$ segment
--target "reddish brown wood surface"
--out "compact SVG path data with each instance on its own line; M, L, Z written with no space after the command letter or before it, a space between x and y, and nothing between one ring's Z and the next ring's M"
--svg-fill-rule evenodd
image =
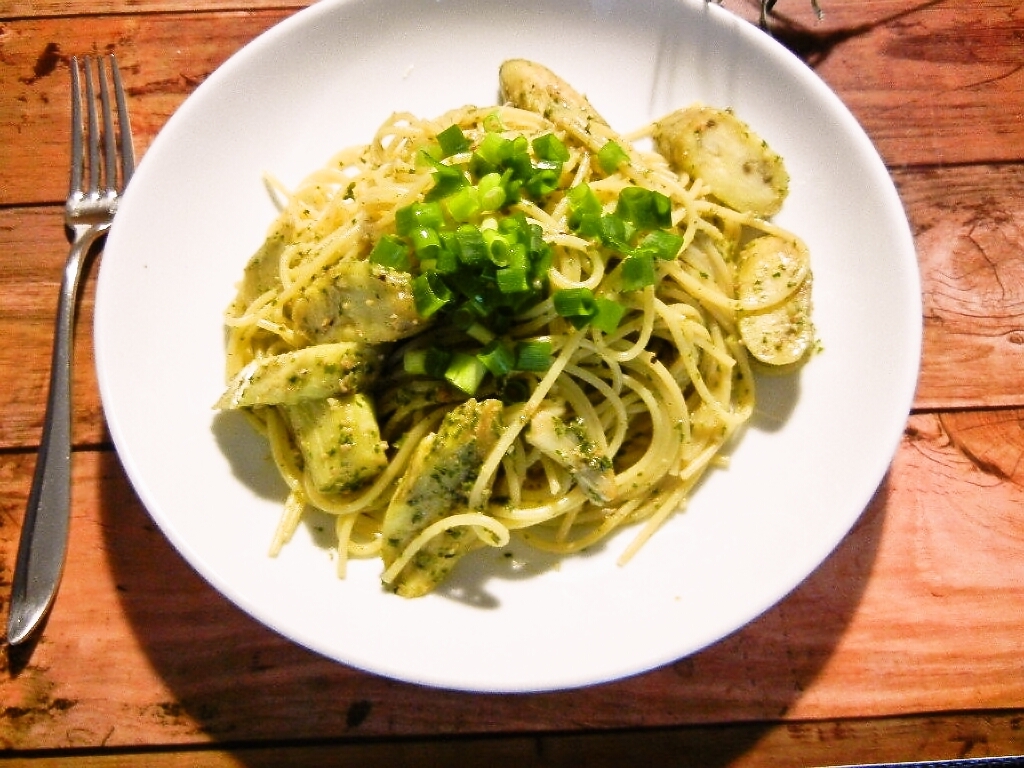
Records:
M76 346L74 422L75 460L71 548L62 589L41 641L28 651L0 648L0 755L41 765L272 765L439 764L608 765L671 758L689 765L805 765L1024 753L1024 8L1015 0L823 0L826 20L816 24L805 0L778 0L775 33L810 62L859 118L893 173L915 236L922 273L924 346L916 405L889 474L853 532L807 582L757 621L702 653L645 676L580 691L515 697L470 695L421 689L364 675L306 652L253 622L198 578L149 521L108 444L92 364L91 326L95 263L86 282ZM233 1L202 6L168 0L12 1L0 4L0 589L0 618L5 619L14 555L40 432L57 285L66 249L59 207L66 183L68 85L65 56L113 47L124 67L140 152L197 84L247 41L303 4ZM754 19L754 3L726 0L726 7Z

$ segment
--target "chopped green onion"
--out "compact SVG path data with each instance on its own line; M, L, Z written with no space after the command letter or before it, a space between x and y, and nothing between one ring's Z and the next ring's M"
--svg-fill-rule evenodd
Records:
M456 351L444 374L444 379L466 394L471 395L475 393L488 371L487 367L476 356Z
M430 346L427 350L425 365L426 369L426 375L436 379L442 379L451 361L453 355L450 351L434 346Z
M520 241L515 243L510 250L508 268L521 269L527 274L531 265L530 251L527 245Z
M467 222L478 214L482 208L482 197L477 187L467 185L456 191L445 199L444 205L453 220L460 223Z
M542 372L548 370L552 363L552 346L550 341L533 340L521 342L516 346L516 361L514 366L515 370Z
M511 139L511 146L508 157L506 161L506 167L513 169L521 178L529 174L532 164L529 154L529 143L525 136L519 135Z
M504 188L502 175L495 172L484 175L479 181L477 187L481 211L495 211L502 207L506 200L506 193Z
M590 186L584 183L571 188L567 193L570 213L568 221L569 226L579 234L585 237L597 236L599 229L599 223L602 212L602 207L600 202Z
M512 369L515 363L515 355L512 349L505 343L497 338L488 343L476 356L494 376L499 377L507 375Z
M530 194L536 197L542 197L550 194L557 189L560 180L562 167L560 163L550 166L538 166L524 186Z
M656 283L656 275L652 257L648 254L641 253L632 255L623 260L620 266L620 270L623 290L629 291L637 290Z
M542 290L548 279L548 273L551 268L553 260L553 250L547 246L544 250L533 255L532 264L533 289L538 291Z
M441 242L440 237L435 229L424 226L419 226L412 229L407 235L411 241L415 252L420 259L436 259L441 251Z
M566 318L577 328L585 326L597 312L593 293L589 288L582 287L557 290L552 296L554 308L559 315Z
M624 219L633 222L638 229L651 229L671 226L671 200L665 195L659 192L638 187L631 186L622 189L617 200L616 213Z
M495 277L499 291L504 294L510 294L526 292L530 289L530 283L525 269L520 267L507 267L496 270Z
M530 395L530 388L528 383L522 378L510 377L504 380L500 389L500 397L505 404L528 402Z
M451 312L449 317L452 324L460 330L464 331L479 320L481 316L474 306L470 302L466 302Z
M613 173L618 167L622 163L628 162L629 156L617 142L609 139L600 149L597 154L597 159L600 166L606 173Z
M538 158L544 160L560 162L560 163L568 161L570 157L569 151L561 140L552 133L548 133L534 139L532 143L534 151Z
M403 368L405 372L415 375L424 375L438 379L443 378L451 360L453 354L437 347L433 347L407 350L403 356Z
M508 266L510 258L510 252L516 241L512 235L500 232L496 229L486 229L482 231L482 235L487 248L489 260L498 267L504 267Z
M637 252L648 253L657 259L668 260L675 259L684 241L683 237L675 233L666 230L658 229L648 233L637 246Z
M437 160L426 154L426 160L435 170L434 175L434 186L425 194L424 199L429 202L445 198L469 183L468 179L459 167L449 165Z
M605 298L597 298L595 301L596 312L591 319L590 323L592 327L604 333L613 333L618 327L621 320L624 315L626 310L625 306L618 302Z
M495 334L479 322L480 316L471 303L467 302L453 312L450 317L453 325L471 337L484 344L490 343L495 338Z
M428 318L432 316L443 307L451 302L453 295L451 291L436 272L425 272L412 280L413 299L418 313L421 317Z
M475 157L483 161L491 167L496 168L506 159L510 151L511 141L502 136L498 133L487 133L482 140L474 153Z
M376 243L369 256L369 262L407 273L411 266L407 246L395 236L385 235Z
M455 251L446 246L441 249L436 258L434 266L434 270L439 273L445 275L455 274L458 270L458 257ZM420 269L421 272L429 271L428 266L421 262ZM446 240L442 233L442 241Z
M428 227L434 229L440 229L444 224L444 215L440 204L435 202L418 202L395 210L395 223L397 235L406 236L416 227Z
M470 143L460 127L455 123L437 134L437 139L441 149L443 157L448 157L457 153L466 151L469 147Z
M403 356L403 370L407 373L419 375L426 375L426 369L427 349L412 349L405 352Z
M487 344L491 342L496 338L494 333L477 321L464 330L470 337L483 344Z
M458 258L461 263L471 266L478 265L486 262L488 258L487 247L480 229L472 224L463 224L457 228L455 233L458 246Z
M632 223L615 214L608 214L600 217L598 223L600 240L606 245L625 253L630 250L630 241L634 233L635 229Z
M601 204L593 190L588 184L583 183L569 189L567 196L569 200L571 210L575 213L595 213L600 214L602 210Z

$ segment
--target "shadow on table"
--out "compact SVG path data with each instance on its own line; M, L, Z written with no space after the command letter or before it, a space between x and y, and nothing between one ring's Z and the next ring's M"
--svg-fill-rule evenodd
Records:
M752 748L795 705L829 659L858 604L870 573L882 527L887 495L885 483L856 526L830 558L786 599L744 628L702 652L645 675L570 692L514 695L466 694L407 685L359 672L303 649L255 622L212 588L191 569L156 528L131 489L114 452L109 453L103 468L102 521L111 568L121 601L141 647L172 693L170 700L148 703L144 711L168 732L194 734L197 743L213 739L247 765L320 763L342 766L397 760L403 765L455 763L469 767L506 756L523 765L621 765L668 757L677 765L723 766Z
M820 28L805 25L779 11L777 5L774 10L768 26L772 36L812 68L816 68L825 62L839 46L851 40L867 35L880 28L903 20L919 12L944 3L947 0L925 0L925 1L887 16L880 17L869 23L829 28ZM820 4L823 10L823 18L827 19L830 3L826 0L821 0Z

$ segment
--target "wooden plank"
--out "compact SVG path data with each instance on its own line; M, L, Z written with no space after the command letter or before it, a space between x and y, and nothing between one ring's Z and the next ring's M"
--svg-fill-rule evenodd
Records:
M864 0L860 3L833 3L825 22L776 33L813 62L819 73L844 99L892 166L997 162L1019 158L1024 138L1024 71L1020 67L1019 40L1023 24L1015 0L985 0L975 3ZM0 205L60 201L66 186L68 80L64 60L72 54L116 49L125 71L136 135L141 151L187 95L225 59L265 29L294 12L293 8L238 12L30 19L7 22L0 31L6 65L0 71L0 163L8 180L0 189ZM189 25L188 43L183 45L180 29L183 22ZM805 3L793 1L792 7L806 8Z
M59 287L68 245L63 228L63 210L55 207L0 209L0 328L0 370L9 373L4 386L0 388L0 448L18 448L38 445L44 414ZM75 335L73 371L73 442L78 445L103 443L108 439L99 398L92 339L92 321L95 295L96 259L92 256L86 262Z
M298 10L314 3L300 0L210 0L199 6L194 2L184 2L180 0L96 0L86 3L70 2L66 0L7 0L0 10L0 21L7 19L24 19L54 17L63 17L85 13L92 15L132 15L162 13L235 11L272 10L288 9Z
M647 765L691 765L745 768L876 763L913 759L931 760L996 757L1024 752L1024 716L1019 710L971 715L799 722L782 725L752 724L639 730L605 733L527 735L403 740L383 742L350 741L180 751L132 751L66 756L40 754L6 757L5 768L129 768L143 763L150 768L267 768L290 767L358 768L388 765L433 765L486 768L496 765L515 765L521 768L573 768L582 765L592 768Z
M990 406L1018 406L1024 403L1024 267L1024 164L977 167L924 169L894 173L914 233L922 275L924 312L923 360L916 399L917 409L964 408L979 404Z
M941 165L969 162L994 162L1020 159L1020 141L1016 139L1024 112L1024 65L1020 53L1020 38L1024 30L1024 13L1016 0L987 0L965 3L954 0L864 0L844 2L824 0L825 19L816 23L803 0L790 0L777 5L776 37L799 55L838 93L892 167L925 163Z
M205 584L178 556L143 511L112 452L77 452L72 537L65 580L44 634L29 658L10 652L0 664L0 744L7 749L196 744L211 740L254 741L335 737L353 738L650 728L735 722L782 722L1018 708L1024 697L1024 492L1018 476L993 471L996 459L982 460L960 447L977 440L978 425L926 415L913 417L889 475L859 523L831 557L788 598L747 627L701 653L643 676L578 691L518 696L473 695L424 689L365 675L305 651L255 623ZM4 601L31 471L31 455L0 455L0 603ZM1024 411L999 411L998 428L1024 421Z
M62 18L11 22L0 27L0 39L6 63L0 70L0 168L4 168L5 182L0 188L0 205L61 202L66 194L70 135L69 120L70 88L66 62L71 55L116 52L128 95L130 115L137 153L142 156L159 129L184 100L223 61L255 37L293 12L294 9L246 12ZM187 43L183 44L181 28L188 25Z

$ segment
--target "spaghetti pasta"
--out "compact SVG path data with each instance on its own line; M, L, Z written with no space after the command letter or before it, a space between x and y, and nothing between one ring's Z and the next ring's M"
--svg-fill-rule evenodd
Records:
M289 493L285 512L272 542L273 553L287 542L307 507L336 515L340 575L348 557L382 557L386 587L410 598L431 591L467 552L482 546L504 546L512 535L538 549L567 555L592 546L622 527L646 521L620 559L624 562L679 508L754 410L754 364L787 368L805 359L811 338L809 258L802 242L755 210L730 207L698 172L702 150L681 150L673 116L626 136L615 132L582 97L546 69L529 62L510 62L502 69L504 105L458 108L431 120L400 112L389 117L368 145L346 148L291 192L271 183L284 204L262 247L251 259L226 317L228 390L218 407L242 409L266 438ZM705 139L721 129L701 106ZM770 187L779 183L778 165L760 175ZM757 142L719 152L769 151ZM784 279L774 275L772 258L788 265ZM660 151L640 148L651 138Z

